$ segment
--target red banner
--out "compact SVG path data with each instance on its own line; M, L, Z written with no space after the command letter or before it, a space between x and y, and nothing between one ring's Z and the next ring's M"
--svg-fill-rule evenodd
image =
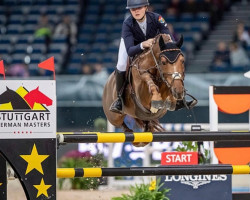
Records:
M198 164L198 153L196 152L163 152L161 155L161 165L191 165Z
M38 64L38 67L51 71L53 71L54 81L55 79L55 68L54 61L54 57L51 57L46 60Z
M4 77L4 81L5 79L5 74L4 63L2 59L0 62L0 75L1 73Z

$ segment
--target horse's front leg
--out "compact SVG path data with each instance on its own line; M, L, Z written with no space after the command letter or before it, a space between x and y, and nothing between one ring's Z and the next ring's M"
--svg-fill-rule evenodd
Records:
M152 95L151 102L151 106L150 111L153 113L157 113L159 109L165 108L164 107L164 103L160 93L159 94L159 89L157 85L156 85L152 79L150 74L149 73L145 73L141 75L142 80L145 81L148 87L150 95L151 93Z
M167 110L172 111L174 111L176 107L176 104L177 100L171 95L170 95L166 98L165 105L167 109Z

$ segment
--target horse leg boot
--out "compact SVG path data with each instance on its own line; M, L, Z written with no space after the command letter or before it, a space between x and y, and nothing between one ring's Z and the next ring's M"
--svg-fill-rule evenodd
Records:
M192 98L194 99L190 101L186 101L185 98L182 100L177 100L176 104L175 111L179 110L183 108L187 108L189 110L193 108L198 102L197 98L196 100L192 95L186 94Z
M122 97L124 89L126 77L126 71L122 71L116 70L116 84L117 98L112 104L110 108L110 111L117 113L122 114L123 106Z

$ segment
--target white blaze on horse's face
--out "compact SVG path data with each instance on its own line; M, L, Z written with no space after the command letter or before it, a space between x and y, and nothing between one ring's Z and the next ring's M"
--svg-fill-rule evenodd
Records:
M163 73L165 79L169 85L172 95L178 100L180 100L184 98L185 89L184 88L184 77L185 65L184 67L185 61L184 57L181 53L178 58L174 63L170 63L163 55L161 58L161 69Z

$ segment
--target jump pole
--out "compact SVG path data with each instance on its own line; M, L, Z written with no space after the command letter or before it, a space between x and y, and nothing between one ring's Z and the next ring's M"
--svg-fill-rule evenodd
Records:
M85 178L89 177L93 177L128 176L151 176L174 175L207 175L230 174L250 174L250 165L189 165L185 166L177 166L145 167L123 168L57 168L57 178L66 178L85 177Z
M231 174L250 174L250 165L220 165L178 165L174 166L172 165L168 166L150 167L142 167L120 168L57 168L57 178L77 178L104 177L127 176L150 176L173 175L208 175Z
M117 143L132 142L136 143L141 142L160 142L167 141L165 142L182 141L250 141L250 132L157 132L131 133L107 133L93 132L95 133L72 134L57 134L57 141L59 144L72 143Z

